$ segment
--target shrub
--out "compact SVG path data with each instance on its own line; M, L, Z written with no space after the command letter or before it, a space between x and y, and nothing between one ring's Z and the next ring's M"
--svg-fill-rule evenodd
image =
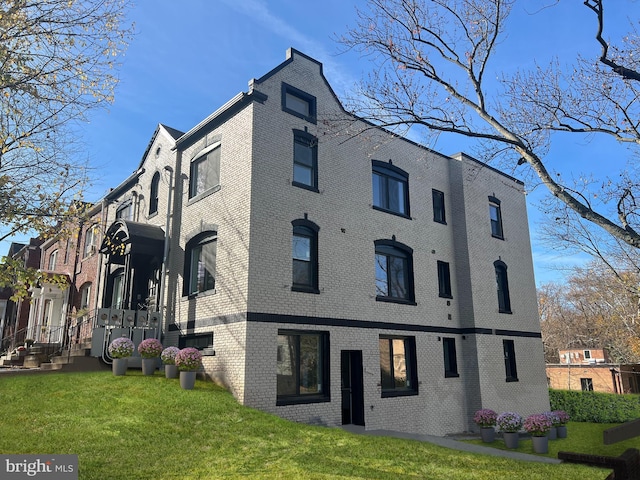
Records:
M163 363L167 365L174 365L175 363L175 358L176 354L180 351L179 347L171 346L164 349L161 354L161 358Z
M518 432L522 427L522 417L518 413L514 412L502 412L497 418L496 422L498 427L500 431L505 432Z
M550 390L550 401L552 410L563 410L570 416L573 421L582 422L605 423L621 423L640 418L640 396L627 394L627 395L612 394L588 391Z
M137 348L142 358L154 358L159 357L163 349L162 345L160 341L154 338L149 338L144 340L139 344Z
M113 358L124 358L128 357L132 355L135 347L133 341L126 337L119 337L112 341L108 347L108 351L109 355Z
M188 347L181 350L176 354L175 359L175 365L177 365L179 370L184 371L194 371L199 369L201 365L201 360L202 356L201 352L197 349L192 347Z

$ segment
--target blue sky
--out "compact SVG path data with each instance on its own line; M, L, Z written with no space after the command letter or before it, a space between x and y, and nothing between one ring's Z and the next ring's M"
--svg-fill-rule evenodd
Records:
M94 167L96 180L86 200L98 200L109 188L117 185L136 169L157 124L162 123L182 131L190 129L240 91L247 91L248 80L262 76L285 59L286 48L293 47L323 63L325 75L339 97L344 98L371 67L368 61L354 53L341 54L341 46L334 40L356 23L355 7L364 3L359 0L169 0L138 0L130 13L130 20L136 24L136 34L123 60L115 102L108 110L92 113L90 123L81 127L87 158ZM563 2L551 9L540 8L556 0L525 0L517 3L496 68L505 71L533 64L534 59L545 61L553 54L574 56L577 51L595 49L593 15L579 2ZM587 143L582 139L553 148L549 154L554 166L573 172L576 164L575 146L580 147L580 168L596 171L611 167L600 160L616 147L608 143ZM553 266L582 262L582 258L569 258L539 246L536 236L539 214L535 206L541 193L539 187L529 197L529 211L537 284L562 278ZM442 136L430 147L448 155L465 149L462 139ZM624 11L637 6L637 0L616 0L616 22L626 22Z

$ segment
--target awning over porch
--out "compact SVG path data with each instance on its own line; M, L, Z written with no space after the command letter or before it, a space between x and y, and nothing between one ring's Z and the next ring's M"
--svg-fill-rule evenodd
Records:
M147 224L118 219L108 228L99 251L112 257L122 257L126 255L133 254L142 253L146 255L162 257L164 245L165 235L161 227Z

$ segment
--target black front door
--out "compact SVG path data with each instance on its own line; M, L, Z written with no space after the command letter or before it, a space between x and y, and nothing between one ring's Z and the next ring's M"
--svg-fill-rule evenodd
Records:
M349 351L345 350L341 352L341 373L342 395L342 424L365 425L364 416L363 366L362 363L362 351Z

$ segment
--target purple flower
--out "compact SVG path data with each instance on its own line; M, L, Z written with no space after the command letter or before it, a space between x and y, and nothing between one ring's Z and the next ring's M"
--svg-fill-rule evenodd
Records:
M142 358L155 358L161 355L163 347L160 341L154 338L149 338L144 340L139 344L137 348Z
M179 347L171 346L164 349L161 354L161 358L164 364L169 365L173 365L175 364L175 360L176 354L180 351Z
M525 420L523 425L525 430L530 433L534 436L544 436L552 428L553 424L551 418L545 413L541 414L535 414L528 416Z
M188 347L181 350L176 354L175 359L175 365L179 367L177 368L182 371L193 371L198 370L201 366L201 360L202 356L201 352L197 349L192 347Z
M570 417L568 413L562 410L556 410L552 412L555 416L556 416L558 420L557 424L554 423L554 426L561 426L566 424L570 419Z
M496 425L497 417L497 413L490 409L482 409L475 412L473 419L475 423L481 427L492 427Z
M522 417L518 413L514 412L502 412L497 418L496 422L500 431L505 432L517 432L521 429L522 425Z
M119 337L112 341L108 347L108 351L109 355L113 358L123 358L128 357L132 355L135 347L133 341L126 337Z

